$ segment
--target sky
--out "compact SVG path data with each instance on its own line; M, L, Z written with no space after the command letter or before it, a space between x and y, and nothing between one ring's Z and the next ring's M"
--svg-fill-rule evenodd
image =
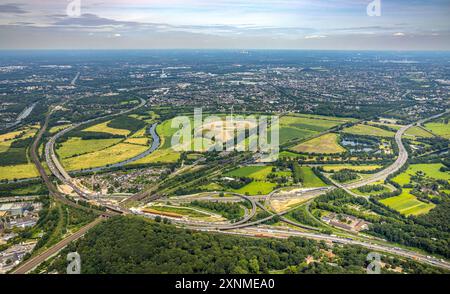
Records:
M366 7L374 0L146 0L0 0L0 49L226 49L310 49L333 50L450 50L450 0L375 0L381 3L372 7L380 8L379 15L369 16ZM376 9L371 9L369 14L378 14Z

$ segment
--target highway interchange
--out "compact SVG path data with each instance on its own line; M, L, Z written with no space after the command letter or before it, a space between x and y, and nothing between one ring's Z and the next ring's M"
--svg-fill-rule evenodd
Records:
M176 224L195 230L252 236L259 236L263 234L274 237L297 236L317 240L321 240L344 244L359 245L369 249L394 254L450 270L450 263L431 256L427 256L414 251L392 246L388 244L373 241L322 234L318 232L304 232L290 229L284 230L257 226L277 216L282 221L303 229L314 230L316 229L293 222L283 217L289 210L278 213L271 212L254 197L249 197L234 193L234 197L239 197L251 203L252 209L243 219L235 223L217 224L188 220L170 219ZM132 112L145 105L145 101L141 98L141 104L129 110L80 123L63 130L50 138L45 147L45 158L52 174L63 183L68 185L82 198L96 201L100 205L106 207L110 213L104 213L104 216L110 216L118 213L123 214L143 214L136 210L131 210L123 207L107 205L95 194L91 194L78 187L59 161L54 150L54 146L57 139L78 127L99 120ZM398 157L394 163L383 170L366 179L346 185L335 184L336 187L332 187L308 190L300 196L313 198L336 188L341 188L355 196L359 196L349 190L383 180L403 167L408 159L408 153L402 142L402 137L407 130L413 126L436 118L450 111L443 113L403 127L396 132L395 139L399 152ZM72 241L80 237L101 221L98 219L81 229L82 234L73 234L41 254L32 258L15 269L14 273L26 273L61 250ZM37 146L48 124L48 117L52 114L50 112L34 143L32 150L32 157L52 196L65 203L72 202L62 195L50 181L42 166L36 154ZM248 222L256 213L256 206L271 214L270 216L257 221ZM262 197L268 204L275 191ZM146 217L153 218L157 215L145 214Z

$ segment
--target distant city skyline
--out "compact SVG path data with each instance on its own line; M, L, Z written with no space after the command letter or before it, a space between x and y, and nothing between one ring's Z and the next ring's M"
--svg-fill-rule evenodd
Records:
M0 49L297 49L346 50L450 50L450 4L448 0L381 0L381 16L368 16L366 9L371 0L296 0L249 0L245 1L231 0L152 0L148 1L136 0L79 0L72 1L54 0L27 1L23 0L1 0L0 7Z

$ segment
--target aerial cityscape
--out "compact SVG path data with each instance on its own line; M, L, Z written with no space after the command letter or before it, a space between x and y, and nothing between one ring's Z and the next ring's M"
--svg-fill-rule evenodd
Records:
M77 16L55 16L58 24L46 25L31 3L2 4L2 43L0 53L0 274L368 274L450 274L450 111L449 107L450 69L449 23L435 11L435 41L407 40L403 49L402 41L387 43L386 48L332 48L326 41L313 47L266 47L256 41L254 46L224 46L233 25L224 20L220 39L219 24L196 23L195 18L204 8L207 13L220 8L191 0L192 10L184 15L192 24L175 24L177 15L167 18L164 48L130 45L141 41L135 35L129 44L123 31L115 32L116 47L101 46L74 35L86 48L71 45L70 51L51 33L90 28L94 36L111 25L116 30L143 30L143 15L136 13L134 20L123 19L116 6L124 1L114 1L102 17L94 15L95 1L86 1L88 13ZM205 34L205 42L216 37L213 47L196 44L166 46L183 27L187 34ZM12 30L41 33L46 45L31 39L28 46L9 35ZM261 33L248 24L243 33L257 39L289 28L260 28ZM301 37L303 41L343 37L317 27L316 37ZM162 14L182 14L175 4L156 3ZM450 10L447 2L431 1L437 10ZM129 1L129 14L143 5L140 1ZM230 1L229 5L247 5L251 11L254 1ZM44 1L43 10L54 11L54 1ZM12 22L14 14L31 24ZM150 12L156 20L151 26L158 26L157 12ZM306 7L315 6L308 1L297 1ZM184 282L174 288L195 287ZM117 15L117 20L107 20L106 15ZM248 22L261 20L254 14ZM333 1L317 1L326 6ZM206 34L207 25L215 28Z

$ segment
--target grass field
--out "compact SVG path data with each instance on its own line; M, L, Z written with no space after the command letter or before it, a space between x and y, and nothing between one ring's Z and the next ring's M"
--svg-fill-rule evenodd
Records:
M241 194L254 196L255 195L264 195L268 194L273 191L276 186L276 184L274 183L262 181L254 181L249 184L239 189L233 190L231 191Z
M292 140L300 140L302 139L311 137L317 134L318 134L318 132L310 130L291 127L282 126L280 127L279 136L280 144L283 144L288 142Z
M65 159L62 160L62 164L64 165L67 170L76 170L90 168L95 167L99 167L120 162L126 160L146 151L149 148L146 146L142 146L124 143L121 143L99 151L88 153L83 155Z
M419 137L428 138L433 137L433 134L419 127L415 126L413 127L412 127L406 131L405 136L406 138L410 137L411 138L415 138Z
M301 178L303 179L302 186L306 188L318 187L322 187L327 186L322 180L315 175L313 171L310 167L302 166L301 168L300 166Z
M344 123L349 121L349 119L343 119L334 117L330 117L309 115L290 115L281 117L280 122L280 144L284 144L290 141L294 141L303 139L314 136L321 132Z
M333 133L328 133L316 138L307 141L295 146L291 148L292 151L304 153L313 153L330 154L334 154L341 153L347 150L338 144L338 135Z
M407 216L412 215L418 215L427 213L436 206L431 203L425 203L418 200L415 196L410 194L410 189L403 189L402 195L381 200L380 202L388 206L393 209L394 209Z
M339 171L345 169L353 170L354 171L368 171L375 170L382 167L380 166L382 165L359 165L341 164L336 164L332 165L324 165L323 168L326 172L335 171Z
M17 179L21 179L37 177L39 176L38 172L34 165L35 164L29 163L27 164L23 164L8 166L0 166L0 179L5 179L10 180Z
M124 129L111 128L107 126L111 121L108 121L95 125L82 130L85 132L96 132L109 133L114 135L118 135L127 136L131 133L131 131Z
M25 165L31 162L28 153L28 149L32 142L32 137L35 135L39 128L38 125L28 125L21 128L15 131L0 135L0 166L20 166Z
M132 163L129 164L131 165L140 164L159 163L164 164L169 163L173 163L178 161L180 157L180 153L174 151L170 149L164 149L162 150L157 150L154 152L143 158Z
M439 169L444 165L439 163L435 163L433 164L413 164L409 166L407 170L403 173L393 178L393 181L397 182L398 184L403 185L408 184L412 175L415 175L418 171L422 171L427 176L436 179L446 180L450 180L450 172L441 172Z
M246 167L241 167L225 174L225 176L232 177L246 177L258 180L265 180L267 177L272 171L272 166L244 166Z
M425 124L425 127L426 129L431 131L432 133L445 138L448 139L450 139L450 125L447 123L446 125L444 122L440 121L441 122L433 122Z
M71 157L75 155L79 155L98 151L104 149L120 142L122 139L101 139L83 140L78 137L73 137L66 141L62 143L60 148L57 149L56 152L61 158L66 158Z
M357 135L367 135L381 137L394 137L396 133L389 131L369 125L360 124L344 129L342 132Z
M175 151L171 147L171 139L173 135L177 130L171 128L171 124L172 120L168 120L161 123L157 125L156 131L160 138L160 147L156 151L137 161L129 164L131 165L136 164L150 164L159 163L163 164L168 163L173 163L177 161L180 157L180 153ZM136 133L140 133L140 137L144 134L141 130Z

